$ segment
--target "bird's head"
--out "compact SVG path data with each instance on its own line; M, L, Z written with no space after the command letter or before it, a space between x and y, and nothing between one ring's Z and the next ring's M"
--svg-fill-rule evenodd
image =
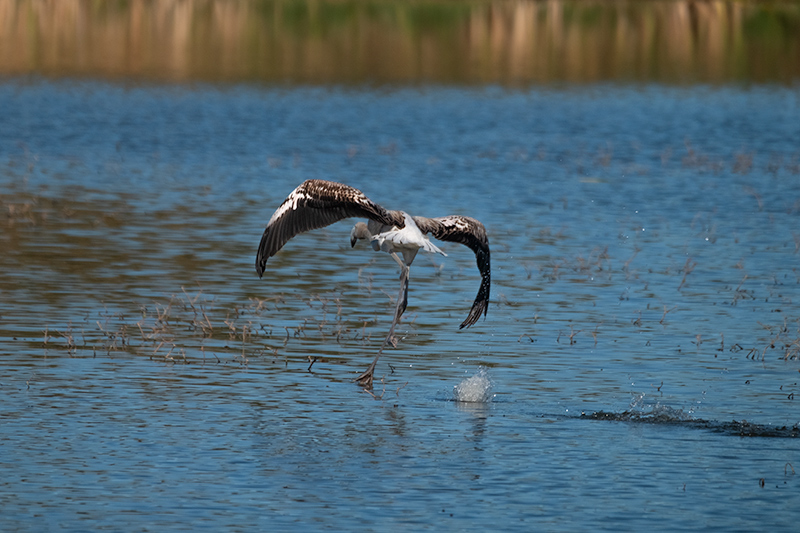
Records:
M359 239L369 239L371 236L366 223L362 222L357 222L354 226L351 231L350 237L351 247L354 247L356 243Z

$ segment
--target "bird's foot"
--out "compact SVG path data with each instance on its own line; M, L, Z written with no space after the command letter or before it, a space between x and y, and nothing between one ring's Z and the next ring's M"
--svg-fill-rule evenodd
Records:
M367 370L357 377L355 380L358 384L368 390L372 389L375 364L374 363L369 366Z

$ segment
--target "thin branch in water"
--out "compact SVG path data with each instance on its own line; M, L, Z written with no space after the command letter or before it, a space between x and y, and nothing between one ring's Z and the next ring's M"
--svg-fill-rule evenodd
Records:
M407 381L406 383L401 386L397 388L396 393L396 394L399 398L399 394L400 390L401 390L407 386L409 382Z
M659 322L660 324L664 325L664 322L668 313L676 309L677 307L678 306L674 306L671 308L669 310L665 304L663 314Z
M682 288L686 282L687 277L694 269L698 264L688 257L686 263L683 269L684 274L682 279L679 285L678 290Z

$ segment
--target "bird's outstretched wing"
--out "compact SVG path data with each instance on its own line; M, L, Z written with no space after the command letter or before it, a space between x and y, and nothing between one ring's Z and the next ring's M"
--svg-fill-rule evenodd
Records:
M486 315L488 311L491 281L490 264L490 250L485 228L480 221L466 216L454 215L437 218L413 217L415 222L423 233L429 233L439 240L460 243L466 245L475 253L477 265L482 277L480 288L468 316L460 326L460 329L475 324L482 314Z
M259 245L255 266L260 278L263 273L268 259L273 256L293 237L300 233L324 227L346 218L354 217L367 218L387 225L404 226L403 216L399 212L389 211L367 198L360 190L340 183L321 180L307 180L295 189L278 208L272 216L264 232Z

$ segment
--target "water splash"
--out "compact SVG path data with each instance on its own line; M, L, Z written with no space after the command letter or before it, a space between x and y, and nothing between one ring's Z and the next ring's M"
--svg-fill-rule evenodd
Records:
M458 402L487 403L493 398L492 389L493 384L489 375L488 367L479 367L478 371L472 376L464 379L458 384L454 386L454 399Z
M687 421L693 419L693 413L685 411L681 409L664 405L657 401L654 403L646 401L646 393L641 393L633 396L628 410L618 415L627 420L643 420L655 422L666 422L664 423Z

